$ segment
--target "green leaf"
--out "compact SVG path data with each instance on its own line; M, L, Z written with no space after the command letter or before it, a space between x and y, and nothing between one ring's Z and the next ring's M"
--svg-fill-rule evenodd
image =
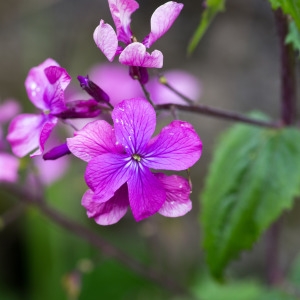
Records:
M291 15L291 16L294 20L299 30L300 30L300 1L298 0L269 0L273 9L275 10L276 9L281 8L285 14Z
M294 21L291 21L289 24L289 32L286 38L285 42L288 44L292 44L294 50L300 51L300 32L297 27Z
M210 24L218 12L224 11L225 7L225 0L207 0L206 3L206 7L201 17L201 19L197 29L196 30L188 46L188 54L191 54L195 49Z
M202 198L202 213L201 218L204 234L204 247L207 253L207 262L213 275L221 280L226 265L244 249L249 249L271 223L277 219L284 209L292 208L293 199L300 194L300 131L290 128L275 130L257 128L244 125L237 125L223 135L215 153Z

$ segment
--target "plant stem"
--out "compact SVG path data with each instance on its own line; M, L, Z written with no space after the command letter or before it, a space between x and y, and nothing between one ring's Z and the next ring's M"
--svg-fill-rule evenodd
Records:
M58 211L48 206L44 199L40 199L41 196L33 196L25 189L12 184L3 184L0 186L19 200L25 202L26 204L33 205L39 209L41 213L57 225L71 232L80 238L84 240L103 252L103 254L120 262L138 274L154 282L174 294L186 295L190 297L189 299L193 299L193 295L189 295L189 292L179 284L166 276L155 271L155 270L145 266L141 263L114 246L97 234L80 224L70 219Z
M174 108L179 110L184 111L201 114L205 115L219 118L231 121L236 121L257 126L265 127L269 128L278 129L283 126L278 122L273 122L260 120L249 117L239 113L229 111L211 107L204 105L199 104L197 105L190 105L190 106L175 104L163 104L161 105L156 105L155 108L159 110L168 110Z
M281 115L282 121L285 125L289 126L294 124L296 119L296 85L295 62L295 54L293 48L291 44L286 44L285 40L288 33L288 19L286 15L285 16L280 8L274 12L279 40L280 47L281 67Z
M278 35L280 51L281 73L281 117L282 123L286 126L290 126L294 124L296 120L296 94L295 61L295 54L292 45L284 43L288 32L288 18L283 13L281 9L279 9L274 12ZM267 278L270 285L280 285L284 280L283 272L280 266L279 256L281 223L279 219L271 226L267 235L267 260L266 258L267 266Z

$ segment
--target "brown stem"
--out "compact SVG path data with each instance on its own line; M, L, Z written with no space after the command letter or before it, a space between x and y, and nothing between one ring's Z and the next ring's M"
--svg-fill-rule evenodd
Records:
M161 105L156 105L155 108L159 110L169 110L173 107L179 110L188 112L197 113L209 116L216 117L227 120L250 124L252 125L277 129L282 127L281 123L259 120L246 116L242 114L229 111L211 107L199 104L197 105L190 105L190 106L175 104L163 104Z
M17 204L7 211L0 216L0 230L2 230L7 226L14 222L16 220L23 214L25 206L21 203L19 203Z
M13 195L18 199L25 202L27 204L35 205L40 211L44 215L57 225L71 232L92 245L101 251L107 256L115 259L123 264L138 274L156 283L165 289L169 290L171 293L176 294L188 295L193 299L189 292L179 284L171 279L155 271L155 270L145 266L135 259L131 257L111 244L100 236L89 229L70 219L58 211L48 206L45 201L31 195L24 189L11 184L1 184L2 188Z
M288 33L288 16L284 15L281 9L279 9L274 12L276 22L280 48L281 68L281 117L284 124L289 126L295 123L296 117L296 84L295 61L295 54L293 48L291 44L286 44L285 40Z
M277 29L279 41L281 68L281 115L282 123L287 126L290 126L294 124L296 120L296 93L295 60L295 54L292 45L284 43L288 32L288 19L286 15L284 15L281 9L278 9L274 12ZM284 275L280 265L279 259L280 237L281 224L279 219L270 228L267 234L267 256L266 260L267 266L267 278L270 285L280 285L284 280Z

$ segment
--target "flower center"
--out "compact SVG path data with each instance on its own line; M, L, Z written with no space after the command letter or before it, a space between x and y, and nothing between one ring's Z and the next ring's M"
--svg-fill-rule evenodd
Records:
M137 154L133 154L132 157L132 158L138 162L142 161L141 160L141 157Z

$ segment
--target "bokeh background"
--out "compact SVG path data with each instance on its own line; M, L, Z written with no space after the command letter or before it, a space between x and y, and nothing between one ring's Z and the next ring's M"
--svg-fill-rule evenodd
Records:
M242 1L228 0L225 12L217 16L191 57L187 56L187 46L199 22L202 1L185 0L182 13L168 33L155 44L155 49L160 49L164 54L164 70L181 69L191 73L201 81L202 95L197 102L243 113L259 109L274 118L279 118L280 83L279 78L279 52L273 15L267 0ZM143 279L118 263L108 259L72 234L54 225L33 208L29 208L19 220L0 232L0 299L76 299L76 288L82 289L78 299L165 299L170 296L154 284ZM16 98L27 113L34 110L27 98L23 83L30 68L51 57L67 69L76 85L76 75L85 75L94 64L107 61L93 41L92 35L101 18L113 24L106 0L13 0L0 2L0 101L10 98ZM193 192L193 210L186 216L176 219L166 219L158 215L136 224L130 214L114 226L101 227L86 218L84 209L80 205L81 197L86 188L83 178L85 164L74 158L66 174L50 187L45 187L45 192L50 203L78 221L92 228L129 254L186 285L205 272L204 255L201 249L201 229L199 223L200 195L212 156L219 134L233 123L201 115L179 113L181 119L188 120L194 125L204 144L202 159L192 168ZM230 266L229 273L237 277L254 277L265 281L265 245L263 237L251 251L243 254L239 260ZM288 268L298 252L300 238L297 233L299 228L297 212L285 214L282 219L283 227L281 253L282 266ZM166 1L139 1L140 9L132 16L132 31L140 39L150 31L149 22L152 12ZM6 194L0 193L0 211L4 211L16 202ZM160 127L171 121L171 116L160 120ZM116 88L123 83L115 82ZM80 275L78 269L85 274Z

